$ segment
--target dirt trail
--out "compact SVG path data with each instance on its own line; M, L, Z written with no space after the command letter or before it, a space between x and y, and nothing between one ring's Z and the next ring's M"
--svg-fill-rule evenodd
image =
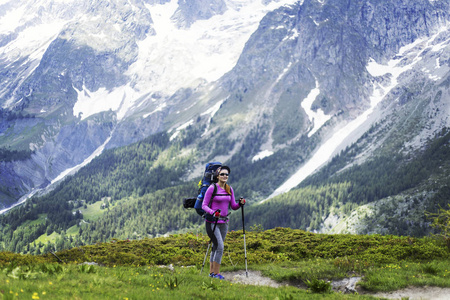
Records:
M396 299L409 298L409 300L450 300L450 288L428 287L410 287L408 288L391 292L374 294L370 293L363 293L381 298ZM222 274L226 280L237 283L255 285L261 285L275 287L287 286L290 283L279 283L267 277L262 276L260 271L248 271L248 277L246 276L245 269L244 271L222 272ZM341 280L332 282L333 290L336 291L340 291L344 293L356 292L356 283L361 279L358 277L354 277L352 278L348 278ZM307 288L304 286L297 286L298 288Z
M382 297L392 299L398 299L409 298L409 300L450 300L450 288L431 287L425 286L427 287L411 287L404 289L392 292L384 293L378 293L373 295L377 297Z

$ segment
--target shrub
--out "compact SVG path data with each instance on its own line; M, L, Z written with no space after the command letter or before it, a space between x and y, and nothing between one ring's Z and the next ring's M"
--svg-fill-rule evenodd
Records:
M450 248L450 210L447 210L440 208L437 213L428 213L427 216L433 220L432 225L435 228L439 231L438 237L439 235L445 241L448 248L449 250ZM450 204L448 204L448 205L450 209Z
M332 287L331 283L328 281L323 280L314 278L315 279L310 280L306 280L306 282L305 282L309 289L312 293L331 293Z

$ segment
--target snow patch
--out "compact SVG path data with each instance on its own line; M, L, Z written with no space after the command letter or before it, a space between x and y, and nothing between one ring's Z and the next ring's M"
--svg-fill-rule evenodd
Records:
M21 7L9 11L3 15L0 19L0 34L7 34L13 32L17 27L21 25L20 22L25 15L26 17L26 13L25 6L21 6ZM1 6L3 4L1 3L0 3Z
M194 124L194 120L191 120L187 122L175 129L175 132L171 135L170 140L171 141L178 136L179 132L184 129L185 129L190 126Z
M225 99L220 101L219 101L211 107L202 113L201 112L201 116L207 115L211 115L207 123L210 124L211 120L219 110ZM189 121L176 128L174 132L170 138L170 140L172 140L177 137L180 131L184 129L193 124L194 124L194 120L189 120ZM201 135L203 136L207 133L209 125L205 130L205 132Z
M144 115L143 118L146 118L155 113L161 111L166 107L167 107L167 104L165 103L163 103L160 105L153 111ZM138 105L138 108L141 104L142 105L142 103Z
M217 113L224 101L225 100L220 100L222 101L219 101L214 105L207 110L202 113L201 112L201 116L206 115L210 115L212 119L216 113Z
M299 33L297 29L295 27L292 31L291 35L287 38L293 40L294 40L298 38L299 37Z
M401 48L397 56L385 65L379 64L372 59L371 58L366 68L371 75L375 77L387 74L392 74L393 78L389 88L397 85L397 79L400 74L410 69L422 60L422 54L429 52L440 52L445 48L449 46L450 41L447 39L437 42L442 33L449 29L446 25L437 31L434 35L429 38L425 38L419 39L412 43ZM435 65L424 65L421 70L422 72L427 73L429 78L436 81L441 79L444 74L446 74L447 70L441 70L438 56ZM409 63L405 65L401 65L404 61L408 61Z
M292 64L292 62L289 62L288 66L286 67L278 77L277 80L276 80L274 85L276 85L284 76L289 70Z
M207 123L208 125L203 134L202 133L202 137L207 133L212 119L219 110L225 100L224 98L223 100L219 101L214 105L210 108L201 114L201 116L208 115L210 115L210 117Z
M108 90L104 88L101 88L94 92L89 91L84 85L82 90L78 90L74 87L78 94L78 99L73 108L74 116L81 117L82 120L94 114L109 110L116 111L118 120L121 120L129 109L135 104L135 100L141 95L128 85L117 87L112 90Z
M308 133L308 137L310 137L326 123L333 116L329 115L325 115L322 109L317 109L317 112L310 109L312 105L320 93L319 84L316 78L316 87L309 92L308 96L300 103L305 112L308 116L309 120L313 123L313 129Z
M252 162L253 162L263 159L263 158L271 156L273 153L273 151L268 150L264 150L260 152L252 158Z

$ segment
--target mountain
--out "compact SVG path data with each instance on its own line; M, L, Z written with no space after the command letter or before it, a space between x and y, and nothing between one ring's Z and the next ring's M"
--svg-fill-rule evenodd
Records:
M29 158L7 164L1 168L7 170L8 182L17 182L13 186L2 184L1 201L3 207L13 203L21 196L33 190L47 185L67 170L82 163L98 149L127 145L160 131L171 129L166 118L175 107L180 106L186 96L216 80L233 67L245 43L266 12L280 6L285 2L269 3L230 1L225 8L221 1L196 16L189 13L202 5L203 1L194 1L179 6L176 1L106 1L24 2L6 1L1 8L1 69L0 104L2 108L0 147L9 151L30 151ZM187 30L177 25L184 16L189 16L189 23L200 19Z
M35 196L23 206L4 215L1 220L3 237L9 235L3 248L20 251L45 232L73 232L83 244L111 238L163 234L197 226L200 222L180 208L181 191L193 194L205 162L213 159L225 162L232 167L231 184L236 191L250 200L247 211L249 223L267 228L282 226L327 232L388 233L423 235L431 231L424 213L448 205L449 165L449 78L450 62L449 1L308 1L207 1L134 1L4 2L0 8L0 77L0 165L1 169L0 198L3 208ZM238 220L232 220L230 226L238 228Z

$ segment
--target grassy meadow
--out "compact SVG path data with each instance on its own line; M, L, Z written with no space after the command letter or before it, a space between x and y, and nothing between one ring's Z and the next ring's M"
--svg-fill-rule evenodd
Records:
M287 285L277 288L248 285L208 278L208 262L202 275L200 271L208 242L207 235L188 233L159 238L132 241L118 240L35 256L0 251L0 295L5 299L372 299L371 294L381 291L391 291L411 286L427 286L450 287L450 267L449 250L444 242L439 239L373 235L333 235L317 234L285 228L276 228L271 230L246 232L246 241L249 270L259 271L264 275ZM235 231L228 234L222 264L222 272L244 270L243 231ZM357 287L358 293L348 294L332 292L330 281L355 276L362 277Z

